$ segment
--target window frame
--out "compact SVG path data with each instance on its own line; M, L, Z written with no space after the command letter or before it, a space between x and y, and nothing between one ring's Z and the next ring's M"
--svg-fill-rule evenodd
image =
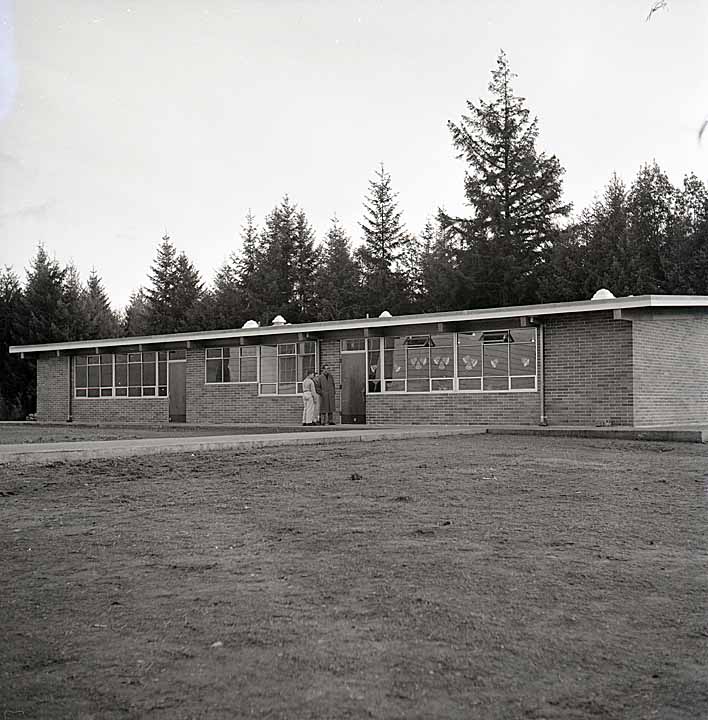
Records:
M431 341L436 337L435 333L430 334L431 342L425 344L421 335L401 336L394 338L402 341L401 347L405 350L406 365L405 378L394 379L385 377L385 354L397 348L386 348L386 341L392 337L367 338L366 343L367 373L366 394L375 396L382 394L410 395L451 394L526 393L538 391L538 329L533 327L461 331L436 335L452 335L452 374L448 376L434 376L430 364L432 348L437 346ZM478 334L480 346L480 366L479 375L460 375L459 363L460 335ZM408 355L408 347L416 351L428 348L428 390L409 390ZM533 373L521 374L513 373L511 351L514 345L533 345ZM501 347L506 347L506 375L490 373L485 373L485 349L487 345L498 352ZM534 332L529 340L515 342L512 335L521 330ZM474 380L479 378L479 388L460 388L460 381ZM533 378L533 387L513 387L514 381L524 380ZM489 379L489 384L506 379L506 388L485 387L485 378ZM439 385L451 379L451 387L447 389L433 389L435 384ZM387 389L387 383L403 383L403 389ZM374 354L377 358L376 373L370 373ZM413 378L417 382L421 382L425 378ZM449 345L440 345L446 349ZM413 339L412 344L407 341Z
M306 357L312 357L313 372L317 373L319 366L319 341L312 339L308 340L302 340L259 346L258 381L258 397L297 397L302 395L302 389L303 379L298 377L299 371L304 364L302 359ZM281 374L280 358L295 358L295 382L285 382L280 380ZM263 383L262 362L264 357L270 360L275 359L275 379L271 382ZM275 356L270 353L266 356L259 350L264 347L275 348ZM295 392L281 392L281 385L287 387L294 385ZM263 392L263 385L275 386L275 392ZM305 346L312 345L313 352L304 352ZM294 352L286 351L294 345Z
M224 346L205 348L204 353L204 386L210 386L233 385L247 385L258 384L260 381L260 346L253 345L237 346ZM254 380L242 380L242 364L245 359L252 359L253 357L256 362L256 376ZM225 363L232 359L237 359L239 371L239 380L223 380L225 374L224 369ZM222 381L209 381L208 376L208 361L221 361L221 373ZM225 358L223 352L227 348L230 353L238 349L238 357L234 358L230 354L229 358ZM220 357L209 357L209 352L220 351ZM242 351L255 348L256 352L252 355L246 354Z
M73 375L73 394L72 399L81 400L165 399L169 397L169 373L167 368L169 355L168 351L150 350L146 351L115 353L102 353L98 355L72 355ZM99 366L99 381L102 367L111 366L111 385L98 385L99 395L89 396L88 392L97 388L88 384L88 369L90 365ZM87 383L85 387L79 385L77 377L81 358L86 358L87 378ZM155 382L150 385L144 385L144 364L154 364ZM140 385L130 385L130 365L140 367ZM117 384L117 369L119 365L125 367L125 384ZM160 371L164 363L165 377L165 384L160 384ZM130 395L130 388L140 387L140 394ZM154 360L145 362L144 358L145 354L154 356ZM107 355L111 357L110 363L104 363L100 360ZM140 361L130 360L131 356L140 355ZM98 363L88 362L93 357L100 358ZM154 389L154 393L146 393L145 388ZM126 358L121 362L116 361L118 356ZM159 393L164 388L164 394ZM85 395L78 393L85 391Z

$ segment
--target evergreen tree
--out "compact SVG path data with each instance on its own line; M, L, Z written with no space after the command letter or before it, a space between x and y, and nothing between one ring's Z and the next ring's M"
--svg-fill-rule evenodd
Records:
M366 310L373 315L378 315L385 309L395 315L408 308L410 301L408 290L409 280L402 271L402 261L410 247L411 239L406 231L401 219L402 215L398 208L397 195L393 190L390 176L382 163L373 180L369 181L369 193L364 202L364 220L360 224L363 234L363 244L357 249L355 254L361 268Z
M199 272L182 251L177 257L175 264L175 280L172 315L175 330L172 332L184 332L205 329L204 324L206 317L205 306L202 304L205 298L205 290Z
M66 270L62 269L55 260L50 259L43 247L39 246L28 270L24 292L26 315L26 340L27 344L58 342L77 339L69 336L70 325L64 285Z
M149 310L146 294L143 288L139 288L138 290L131 294L129 302L123 313L122 323L122 330L124 335L130 337L141 337L149 335L151 333L149 317Z
M361 308L361 288L359 280L359 268L352 255L350 241L338 219L334 217L325 238L322 251L322 260L316 274L316 293L318 308L318 319L323 321L354 318L363 316Z
M241 229L242 248L235 266L242 303L242 317L244 322L250 319L255 319L259 314L258 304L261 290L258 286L259 279L258 270L263 254L261 246L262 237L256 224L254 217L250 211L246 217L246 223Z
M663 266L665 270L665 291L674 294L708 294L708 191L704 182L691 173L684 178L682 189L676 191L674 208L667 231L667 242L663 258Z
M119 324L116 316L112 309L101 280L95 269L92 269L89 275L84 296L85 317L87 328L87 338L94 339L116 337L120 334Z
M18 356L9 354L9 346L23 344L27 341L23 298L20 281L10 267L0 270L0 419L5 420L23 419L30 413L34 411L35 401L34 363L22 359Z
M311 322L317 318L317 303L316 284L317 270L320 264L320 252L315 246L315 234L303 210L298 210L295 216L294 230L293 259L293 293L292 300L295 310L294 322Z
M199 273L183 252L178 254L169 237L164 235L158 248L156 258L149 277L151 284L145 294L147 310L147 326L151 334L163 334L188 331L197 329L201 326L204 313L201 303L204 293L204 288Z
M664 292L666 281L662 258L666 255L669 225L672 223L673 205L675 190L665 173L653 162L642 167L633 183L629 193L627 206L629 243L636 261L636 275L633 279L632 294L638 295Z
M86 293L78 269L71 263L64 268L63 299L66 315L65 337L71 340L83 340L89 338L89 333L86 315Z
M460 268L469 281L467 306L497 306L536 301L537 291L535 272L541 260L540 251L552 242L560 218L569 214L570 206L562 202L561 190L562 169L557 158L538 151L536 145L538 133L537 119L531 119L522 97L514 95L511 83L514 75L502 50L489 86L491 101L467 102L468 114L462 116L460 124L448 123L456 150L469 166L465 179L465 195L472 212L472 218L453 218L441 213L443 224L458 233L466 251Z
M266 218L261 237L260 249L251 256L256 263L250 275L241 275L244 281L248 280L246 296L253 305L254 312L251 317L265 324L270 323L275 315L281 314L288 322L300 322L315 316L316 305L313 293L314 275L318 262L317 250L314 246L314 234L305 214L285 196L281 202Z
M174 332L176 325L173 313L175 303L176 271L176 264L177 252L168 235L164 235L158 247L156 257L149 276L151 285L145 291L147 329L150 333L157 334Z
M462 278L458 268L459 258L458 248L453 245L454 234L446 231L435 220L428 220L420 236L421 245L418 274L420 285L418 300L418 311L423 312L437 312L459 308L458 300L462 295Z

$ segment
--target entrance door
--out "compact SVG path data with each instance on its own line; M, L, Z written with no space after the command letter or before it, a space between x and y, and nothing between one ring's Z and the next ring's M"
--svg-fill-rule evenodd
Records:
M168 364L168 384L169 406L169 421L177 423L186 423L186 362L182 361L170 361Z
M344 350L345 346L343 341L341 356L341 422L347 424L366 424L366 354L364 350L348 351Z

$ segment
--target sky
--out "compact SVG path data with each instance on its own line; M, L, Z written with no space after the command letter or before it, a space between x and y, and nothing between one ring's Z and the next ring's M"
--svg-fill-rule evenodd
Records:
M184 251L208 283L231 252L240 250L240 229L250 209L259 224L286 194L304 210L320 240L336 214L355 245L360 244L364 199L380 162L389 171L406 228L416 234L439 207L464 214L464 163L456 158L446 121L458 122L468 102L488 97L487 86L502 47L516 76L513 87L539 121L539 149L557 156L565 170L564 195L579 212L601 193L614 171L630 183L643 163L655 160L677 185L689 171L708 181L708 132L699 145L697 132L708 115L708 4L702 0L671 0L645 20L655 0L378 0L60 0L0 0L0 263L23 276L40 243L62 265L73 262L84 280L96 269L116 310L127 303L132 292L145 283L160 239L167 231L178 250Z

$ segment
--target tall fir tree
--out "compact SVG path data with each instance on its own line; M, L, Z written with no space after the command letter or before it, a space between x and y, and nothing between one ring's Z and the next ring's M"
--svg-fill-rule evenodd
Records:
M662 260L667 251L668 229L672 222L674 196L676 191L665 173L661 170L655 161L642 166L629 191L627 202L629 243L636 261L636 275L633 280L633 295L665 292L666 283L664 264Z
M203 310L201 305L204 289L199 273L183 252L178 254L168 235L165 235L158 247L156 257L149 277L151 284L145 292L148 330L154 334L163 334L200 329Z
M459 308L458 299L462 294L461 289L462 279L458 269L459 257L458 249L453 243L454 234L444 230L437 220L429 219L420 235L420 249L418 274L420 286L417 308L419 312L437 312Z
M122 314L121 326L123 335L130 337L142 337L151 334L149 315L148 303L145 290L142 287L131 294L128 304Z
M120 334L118 319L112 309L101 279L96 270L92 268L87 281L84 296L84 306L87 335L88 339L94 339L116 337Z
M453 218L441 212L441 222L460 235L466 250L462 268L468 287L467 306L497 306L536 301L537 294L536 270L541 261L541 250L552 242L560 220L570 212L570 206L562 201L562 170L557 158L539 151L536 147L538 132L537 120L531 118L523 98L515 95L512 88L513 77L506 55L501 51L489 87L490 101L467 102L467 114L462 116L459 124L448 123L459 158L465 160L469 166L465 176L465 197L472 211L471 218Z
M667 232L667 242L663 256L663 264L665 272L665 291L674 294L708 294L708 190L704 182L693 173L684 178L683 187L677 191L672 215Z
M241 277L249 279L247 297L253 304L255 318L262 324L269 324L276 315L281 315L289 322L299 322L315 315L315 300L312 295L313 275L317 265L317 250L314 245L314 234L304 212L286 197L267 215L261 235L260 248L254 258L256 262L251 275Z
M382 164L369 184L369 192L364 201L364 218L360 225L363 232L363 244L357 248L355 255L361 269L365 308L368 313L377 315L386 309L393 314L405 312L410 305L409 290L409 278L404 274L402 261L406 256L412 241L402 221L402 212L398 209L397 194L393 191L391 177Z
M363 316L362 308L361 287L359 278L360 270L352 255L350 240L338 219L334 217L325 237L322 249L322 259L316 273L317 320L325 321L354 318Z
M20 280L10 267L0 270L0 420L14 420L23 419L34 410L35 396L35 383L34 364L17 356L9 354L9 346L27 343L25 321L26 315Z
M86 314L86 291L77 268L71 263L64 268L63 299L67 317L66 322L66 336L71 339L84 340L89 338L89 331Z
M67 307L64 282L66 273L55 260L51 259L43 247L39 246L28 270L24 290L26 314L26 342L31 344L57 342L75 339L71 335L69 312Z

